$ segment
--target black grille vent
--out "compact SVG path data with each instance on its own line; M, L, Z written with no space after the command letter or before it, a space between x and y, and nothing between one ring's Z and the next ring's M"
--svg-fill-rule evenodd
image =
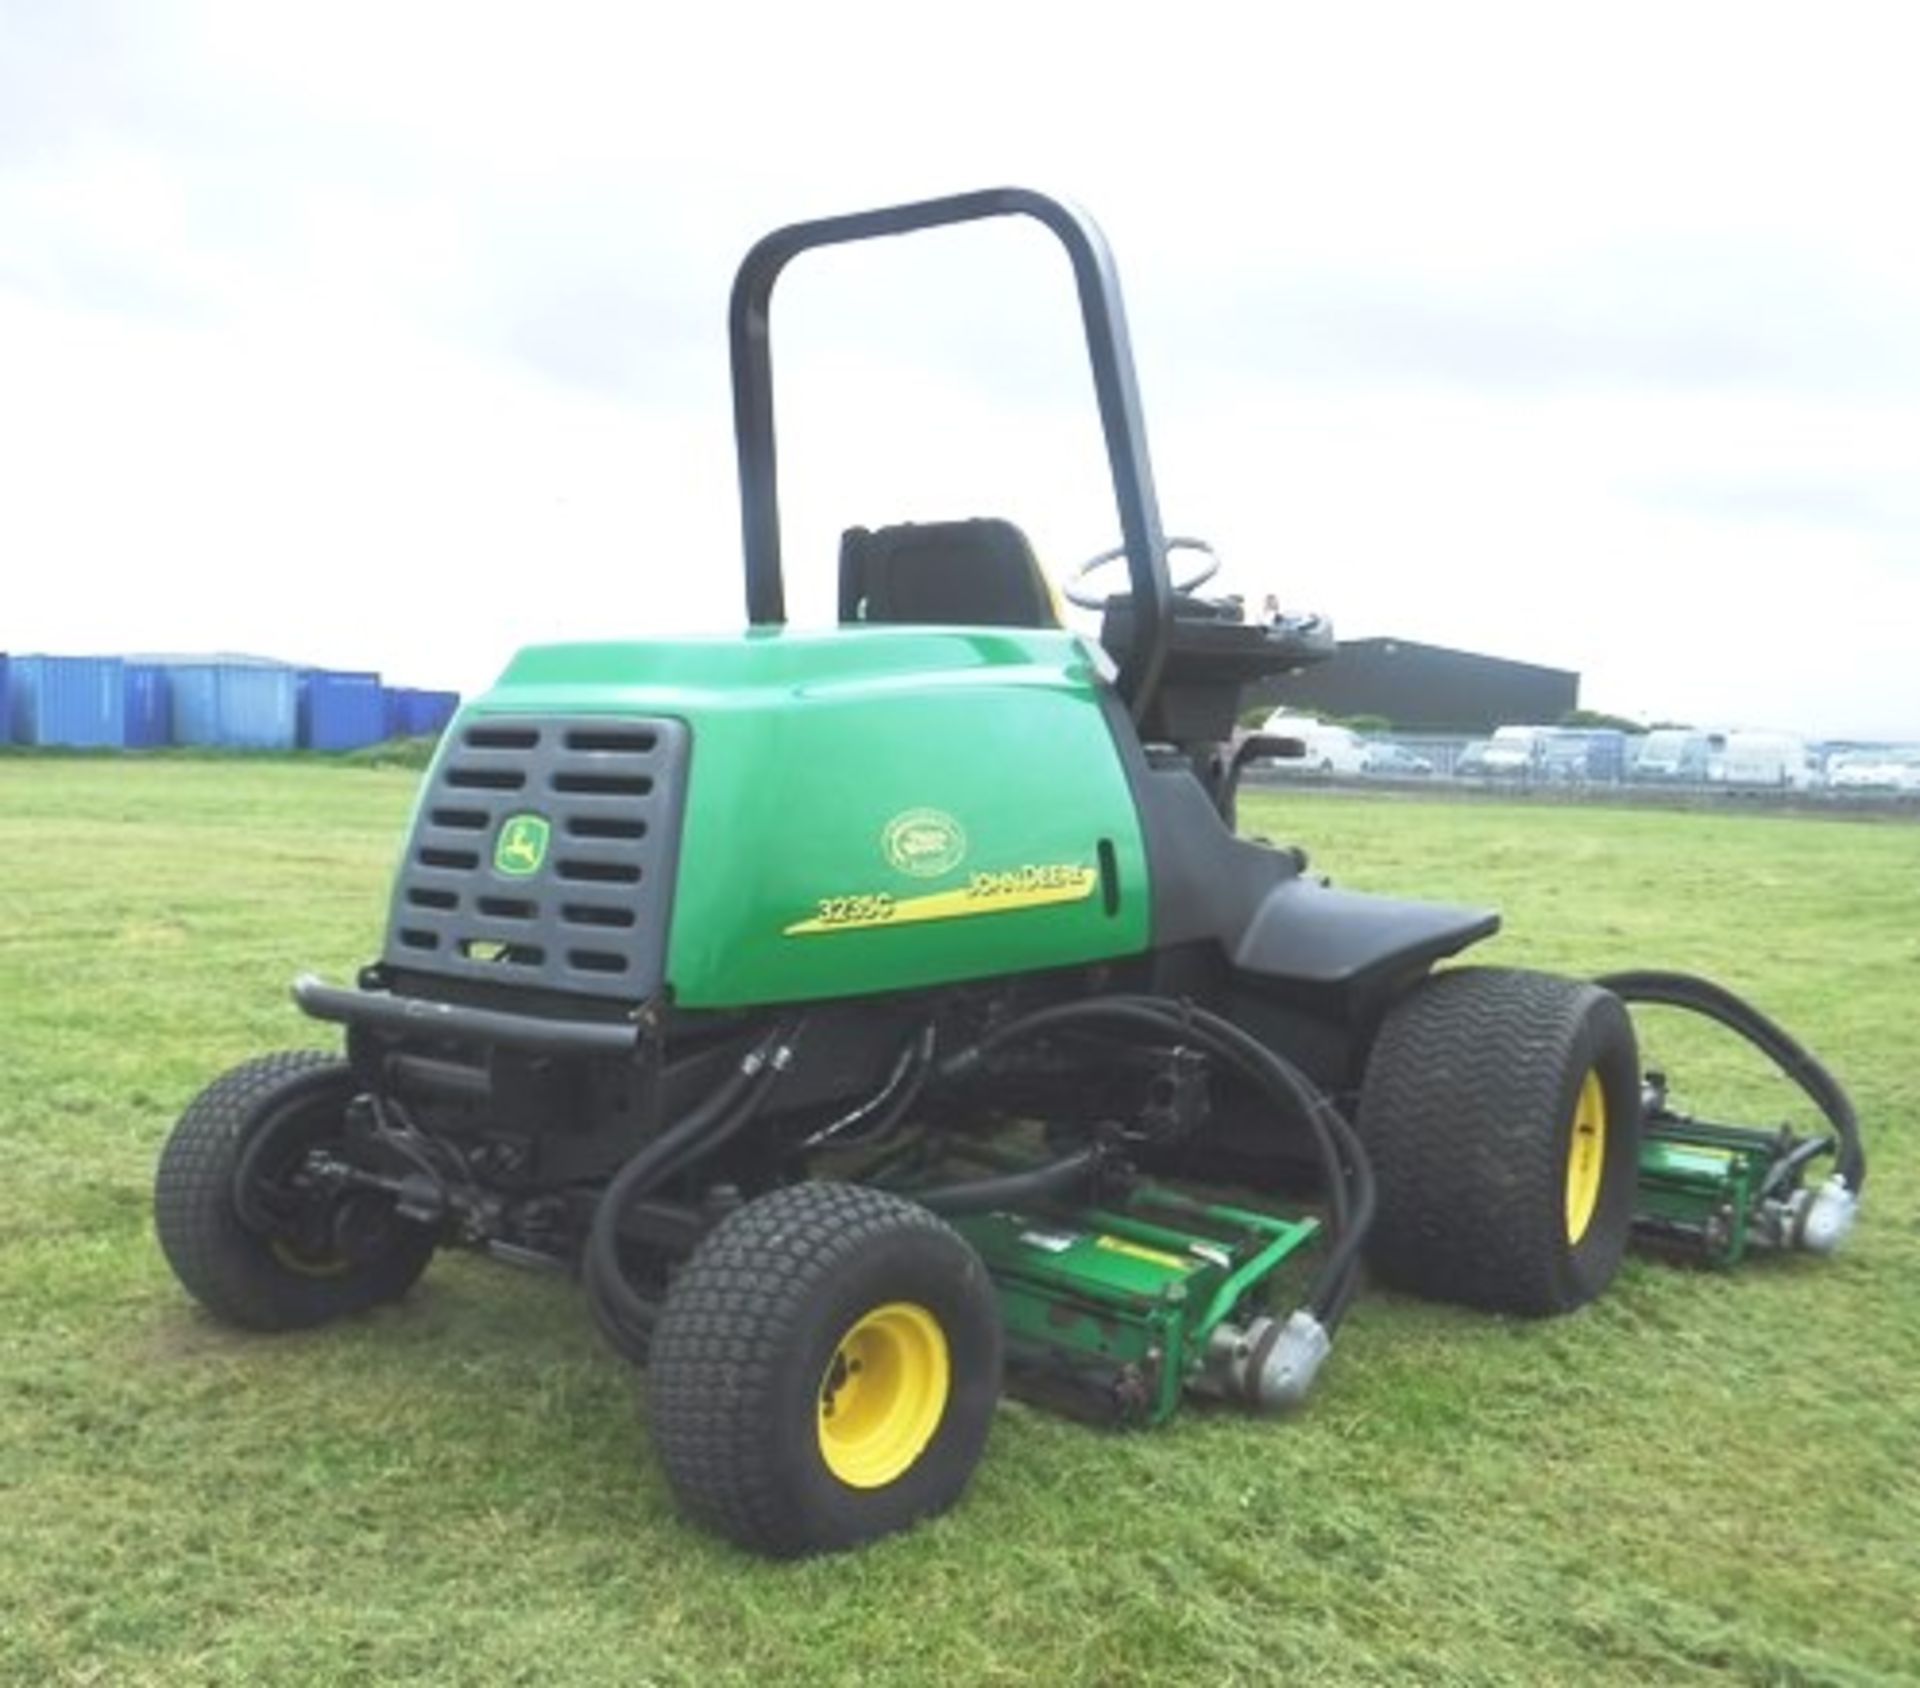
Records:
M683 809L690 734L680 721L486 717L461 727L438 761L415 825L394 897L386 959L412 970L635 1001L654 995L661 983L674 864ZM533 871L508 871L530 862L541 827L544 822L544 851Z

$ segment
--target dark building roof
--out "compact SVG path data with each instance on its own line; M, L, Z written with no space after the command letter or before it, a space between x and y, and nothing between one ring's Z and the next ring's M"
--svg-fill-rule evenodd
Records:
M1578 706L1579 673L1393 638L1342 640L1334 658L1261 687L1260 696L1271 703L1338 717L1378 715L1402 731L1486 733L1506 723L1553 723Z

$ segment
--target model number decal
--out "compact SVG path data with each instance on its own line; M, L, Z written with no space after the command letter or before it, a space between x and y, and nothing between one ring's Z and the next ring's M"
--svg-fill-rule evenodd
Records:
M815 920L822 926L869 925L888 923L893 917L897 902L890 893L876 893L829 897L818 900Z
M973 873L964 886L905 899L886 892L854 893L817 898L813 914L783 928L787 937L977 916L1078 902L1092 895L1099 877L1094 867L1072 863L1049 863Z

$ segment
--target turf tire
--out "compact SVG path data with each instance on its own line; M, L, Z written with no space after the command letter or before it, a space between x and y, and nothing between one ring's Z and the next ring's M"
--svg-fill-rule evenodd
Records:
M235 1200L236 1177L243 1158L260 1133L271 1128L302 1148L338 1135L356 1084L345 1062L319 1051L297 1051L258 1056L225 1073L193 1101L172 1130L158 1164L155 1193L155 1226L163 1252L181 1284L218 1320L250 1330L279 1331L310 1327L399 1298L419 1278L435 1249L434 1235L422 1227L396 1222L391 1245L370 1260L305 1263L243 1220Z
M1001 1387L1001 1326L990 1278L974 1249L941 1219L915 1203L869 1187L812 1181L777 1190L735 1211L705 1239L669 1288L652 1342L647 1389L652 1438L675 1497L687 1515L743 1547L778 1557L844 1549L940 1512L960 1497L981 1455ZM879 1307L904 1300L931 1313L946 1341L951 1368L944 1406L930 1440L899 1476L879 1487L854 1487L835 1476L822 1452L819 1419L822 1382L844 1332Z
M1410 992L1387 1016L1365 1070L1357 1125L1378 1177L1379 1207L1367 1253L1376 1276L1395 1288L1483 1309L1538 1316L1569 1312L1603 1292L1619 1268L1630 1235L1642 1111L1637 1046L1632 1023L1618 997L1580 980L1517 970L1461 968L1434 975ZM1597 1074L1607 1110L1598 1199L1578 1242L1568 1240L1567 1187L1576 1105L1587 1073Z

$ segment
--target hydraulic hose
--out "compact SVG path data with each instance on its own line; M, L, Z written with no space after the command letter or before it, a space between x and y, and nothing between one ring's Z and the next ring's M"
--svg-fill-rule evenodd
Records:
M1328 1193L1330 1246L1304 1303L1329 1333L1344 1314L1356 1282L1359 1253L1376 1207L1374 1180L1363 1150L1347 1122L1301 1071L1227 1020L1204 1009L1170 999L1139 996L1117 996L1048 1006L1003 1024L938 1065L942 1076L962 1077L997 1048L1013 1040L1081 1023L1102 1021L1135 1026L1173 1040L1199 1046L1234 1069L1271 1100L1299 1112L1306 1121L1322 1161Z
M1098 1147L1089 1147L1047 1164L1017 1172L946 1185L922 1191L907 1191L912 1200L936 1213L946 1215L978 1212L1054 1198L1085 1187L1094 1179L1105 1157Z
M1240 1051L1249 1065L1266 1069L1305 1117L1321 1151L1329 1187L1330 1209L1338 1197L1351 1194L1350 1208L1332 1238L1330 1248L1305 1303L1329 1333L1339 1324L1357 1287L1359 1257L1377 1210L1377 1189L1371 1165L1353 1127L1304 1073L1232 1022L1205 1009L1181 1007L1175 1011L1174 1023L1182 1025L1190 1018L1204 1022L1211 1033ZM1140 998L1142 1006L1155 999Z
M743 1062L747 1083L730 1081L676 1125L626 1163L601 1197L589 1234L583 1274L590 1301L603 1330L623 1353L638 1363L643 1362L655 1315L653 1307L628 1283L618 1252L619 1223L628 1207L697 1155L710 1152L734 1136L758 1111L780 1070L769 1060L749 1072Z
M1697 1013L1729 1029L1766 1055L1815 1105L1833 1129L1836 1145L1835 1172L1856 1196L1862 1191L1867 1169L1857 1116L1848 1096L1829 1070L1773 1020L1722 986L1694 975L1656 970L1632 970L1603 975L1594 982L1627 1002L1666 1006Z
M800 1146L804 1149L860 1147L884 1139L918 1098L931 1071L937 1029L930 1021L902 1050L879 1090L848 1112L813 1132ZM878 1114L878 1121L862 1130L854 1130Z
M583 1278L597 1322L614 1346L637 1363L643 1363L655 1311L629 1284L619 1257L619 1226L624 1209L698 1155L710 1153L728 1141L755 1116L784 1069L794 1025L783 1021L743 1058L734 1072L688 1113L646 1145L620 1168L601 1196L590 1227L583 1262Z
M1048 1006L992 1029L975 1044L953 1055L939 1066L943 1076L960 1077L995 1049L1008 1042L1089 1019L1102 1019L1136 1025L1179 1040L1203 1045L1253 1079L1258 1088L1269 1088L1258 1075L1248 1074L1246 1059L1217 1047L1220 1041L1198 1024L1204 1010L1185 1008L1174 1000L1149 997L1114 996ZM1334 1229L1343 1233L1350 1225L1350 1203L1345 1179L1334 1174L1334 1150L1313 1107L1305 1110L1329 1175L1329 1198ZM1289 1091L1288 1100L1298 1105L1313 1097L1310 1084L1304 1096Z

